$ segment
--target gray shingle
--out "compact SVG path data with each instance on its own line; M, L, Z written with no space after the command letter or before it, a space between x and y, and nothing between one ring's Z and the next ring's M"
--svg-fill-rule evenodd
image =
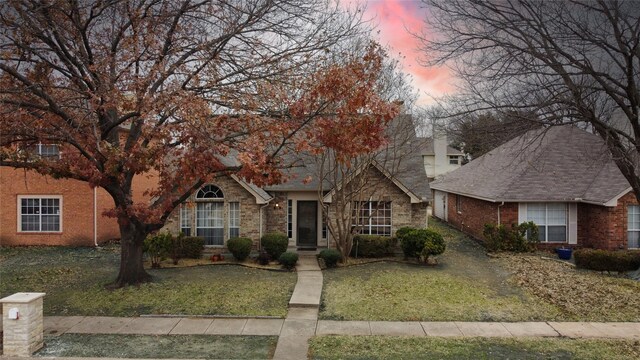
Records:
M571 125L566 125L542 129L536 129L510 141L454 171L443 176L430 184L433 189L462 194L494 201L582 201L603 204L616 197L629 188L629 184L613 162L601 138Z

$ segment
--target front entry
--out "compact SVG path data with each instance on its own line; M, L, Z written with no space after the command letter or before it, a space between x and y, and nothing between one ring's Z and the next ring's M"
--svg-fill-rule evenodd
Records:
M317 244L317 206L318 208L317 201L297 201L297 238L296 245L300 247L316 248Z

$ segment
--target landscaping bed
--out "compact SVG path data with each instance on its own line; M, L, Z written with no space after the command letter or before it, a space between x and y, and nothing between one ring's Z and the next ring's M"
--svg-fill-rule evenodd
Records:
M186 359L270 359L273 355L278 338L274 336L222 336L200 335L169 335L155 336L151 335L91 334L65 334L60 336L45 338L45 347L34 355L38 357L100 357L123 358L150 358L159 359L163 358Z
M480 338L422 338L367 336L321 336L310 339L309 358L318 360L343 359L450 359L577 359L592 360L601 359L630 360L640 358L640 342L629 340L585 340L532 338L528 339Z
M0 296L6 296L16 292L34 291L47 293L44 302L44 315L78 315L133 316L146 314L285 316L289 299L296 282L296 273L269 271L230 265L222 266L199 266L184 268L147 270L153 277L153 282L134 287L112 290L105 289L105 285L114 280L117 274L119 259L119 249L116 245L100 249L90 248L39 247L0 248Z

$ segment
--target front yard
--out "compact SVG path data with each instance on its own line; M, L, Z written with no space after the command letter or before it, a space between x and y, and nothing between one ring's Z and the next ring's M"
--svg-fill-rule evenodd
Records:
M426 359L564 359L597 360L601 359L630 360L640 358L640 343L636 341L618 340L582 340L560 339L521 339L475 338L466 339L456 338L419 338L368 336L364 337L334 336L313 337L310 341L309 355L311 359L323 360L338 359L346 360L353 359Z
M154 282L139 286L109 291L104 286L115 278L119 262L119 247L110 246L102 249L86 248L39 247L23 248L0 248L0 297L17 292L34 291L47 293L44 303L44 315L78 315L133 316L143 314L253 315L286 316L288 302L296 282L296 274L255 269L229 265L211 265L186 268L147 270L154 278Z
M640 321L640 283L625 278L576 269L566 264L551 260L542 259L539 255L506 255L493 258L486 256L485 249L461 233L434 219L430 219L430 226L440 232L447 242L447 251L439 257L439 265L434 267L387 262L353 266L324 271L324 285L320 317L324 319L344 320L499 321Z

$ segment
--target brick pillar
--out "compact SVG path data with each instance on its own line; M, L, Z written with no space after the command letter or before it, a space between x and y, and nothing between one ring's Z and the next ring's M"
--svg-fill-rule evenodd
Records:
M29 357L43 346L43 298L46 293L17 293L0 300L2 304L3 328L3 356ZM12 309L18 309L18 319L11 319Z

